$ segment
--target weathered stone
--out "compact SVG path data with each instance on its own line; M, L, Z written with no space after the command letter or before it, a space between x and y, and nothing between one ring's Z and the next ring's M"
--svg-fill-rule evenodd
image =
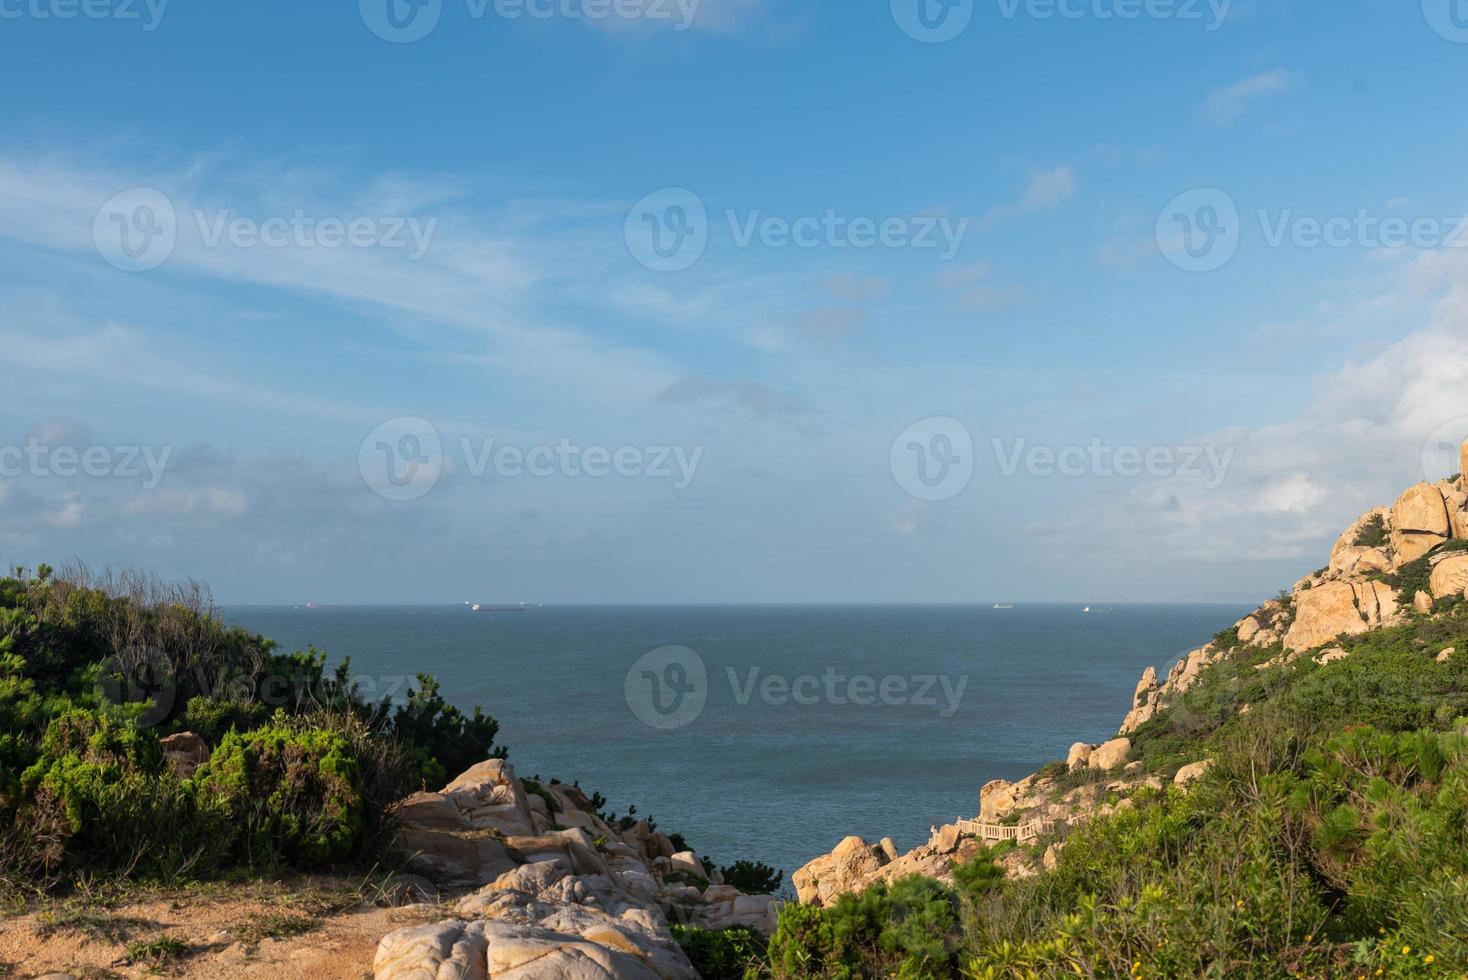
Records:
M192 776L197 769L210 758L210 750L201 736L192 732L182 732L159 739L165 760L180 778L186 779Z
M1455 655L1456 651L1454 647L1449 647L1442 650L1435 658L1436 662L1442 663L1446 663Z
M1446 503L1440 490L1432 484L1421 483L1404 492L1393 507L1391 540L1395 555L1395 566L1399 567L1424 555L1434 547L1448 540L1451 530Z
M999 822L1014 808L1017 792L1016 785L1006 780L996 778L981 786L979 797L980 807L980 820L987 822Z
M1299 594L1296 599L1296 618L1285 638L1285 646L1292 651L1302 651L1325 643L1341 635L1354 635L1365 631L1369 627L1358 604L1357 589L1349 582L1331 582Z
M1108 741L1096 747L1092 752L1088 761L1089 769L1109 770L1117 768L1124 763L1131 749L1130 739L1123 737Z
M1246 616L1236 624L1237 633L1241 642L1248 643L1257 635L1262 628L1260 621L1254 615Z
M1468 553L1459 553L1450 555L1437 562L1432 568L1429 587L1434 598L1461 595L1468 589Z
M1434 603L1432 595L1425 591L1419 590L1414 594L1413 605L1414 610L1422 614L1426 614L1431 613Z
M375 980L484 980L486 976L486 942L482 933L469 931L467 923L460 920L447 920L439 923L397 930L382 939L375 955L373 967Z
M527 796L510 763L501 759L490 759L476 765L459 776L442 791L442 795L458 808L471 828L478 830L494 830L507 835L530 835L534 833Z
M848 836L829 854L818 857L794 872L791 879L800 901L810 904L825 905L837 896L860 888L868 877L887 863L885 855L859 837Z
M1174 784L1178 786L1185 786L1203 776L1213 765L1213 760L1203 760L1180 767L1174 777Z
M1073 743L1069 751L1067 759L1067 766L1072 772L1085 767L1093 750L1092 746L1083 742Z
M1347 658L1348 654L1344 649L1337 647L1322 651L1318 658L1318 663L1325 665Z

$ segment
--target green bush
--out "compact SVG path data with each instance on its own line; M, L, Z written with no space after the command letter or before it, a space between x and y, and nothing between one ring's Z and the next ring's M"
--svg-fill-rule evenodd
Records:
M910 980L953 976L960 942L957 894L934 879L913 875L890 883L878 882L858 895L844 895L828 910L794 904L783 906L770 948L770 966L776 978L843 978L867 976L894 976Z
M764 975L767 944L763 936L755 930L739 927L718 931L711 931L689 926L675 924L671 928L674 937L686 954L702 980L755 980Z
M278 715L271 726L248 732L229 732L194 778L200 811L236 829L233 848L241 862L251 865L286 863L299 867L319 867L351 857L365 837L367 826L359 767L347 740L339 733L312 727L291 727L284 715Z
M390 838L388 807L413 789L437 785L486 757L505 755L493 742L499 726L480 709L466 714L444 700L433 677L422 676L404 705L369 701L350 683L347 661L328 673L325 654L313 648L285 655L264 638L223 624L199 585L168 586L137 573L95 575L79 567L59 576L43 566L35 576L0 577L0 827L0 880L51 885L83 869L156 877L210 874L234 865L261 866L285 862L308 868L350 857L369 863ZM215 758L191 780L180 780L162 762L158 734L192 730L214 748Z
M64 850L53 849L43 863L47 873L59 871L63 859L68 867L93 872L117 872L169 879L216 860L224 845L216 829L198 818L190 788L165 767L157 738L109 712L72 709L54 719L47 729L36 761L23 773L20 782L21 803L14 814L18 834L26 827L61 833Z
M725 884L732 886L749 895L772 895L777 892L783 879L784 872L763 863L744 860L740 860L731 865L720 868L720 872Z

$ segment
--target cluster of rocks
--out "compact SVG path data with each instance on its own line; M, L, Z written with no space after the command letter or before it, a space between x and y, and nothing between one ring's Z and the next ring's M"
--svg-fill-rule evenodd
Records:
M531 783L529 789L505 760L485 760L436 793L417 793L399 804L401 826L394 848L409 870L443 887L464 892L443 921L390 933L379 945L374 966L376 980L432 978L625 978L673 980L698 976L669 930L670 920L713 930L742 926L772 931L777 911L773 897L744 895L706 870L692 851L677 851L671 839L642 821L622 832L597 815L589 799L573 785Z
M1241 643L1262 648L1281 645L1286 652L1269 663L1287 663L1312 650L1318 663L1329 664L1349 655L1343 647L1329 647L1334 640L1400 622L1408 611L1399 607L1398 593L1380 577L1430 554L1429 589L1416 593L1411 607L1418 613L1430 613L1437 598L1468 594L1468 551L1433 551L1448 542L1468 538L1468 444L1461 448L1462 472L1457 480L1418 484L1402 494L1392 507L1376 507L1353 522L1334 544L1328 567L1297 582L1287 596L1267 602L1235 625ZM1203 671L1227 655L1211 642L1184 655L1161 682L1154 667L1144 672L1116 738L1098 744L1075 743L1066 759L1067 772L1093 774L1079 781L1041 772L1016 782L993 780L981 787L979 825L1029 823L1069 825L1131 805L1131 799L1107 800L1143 787L1162 788L1161 778L1144 774L1140 762L1130 761L1132 734L1190 690ZM985 843L961 833L959 823L936 829L930 842L900 856L888 838L875 846L858 837L847 837L832 851L799 868L792 879L802 902L827 906L843 893L860 891L872 884L915 872L950 881L952 865L970 858ZM1204 775L1213 763L1206 758L1181 767L1172 780L1182 788ZM1010 872L1022 876L1035 870L1019 852L1010 852L1003 860ZM1058 840L1045 849L1042 864L1052 867L1061 844ZM1456 654L1450 647L1435 657L1442 662Z

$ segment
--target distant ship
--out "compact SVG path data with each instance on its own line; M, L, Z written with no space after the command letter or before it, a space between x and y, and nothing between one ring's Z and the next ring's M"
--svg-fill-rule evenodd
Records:
M1015 608L1013 604L1001 603L995 603L992 608L996 610L1011 609Z
M498 605L475 603L471 605L471 612L523 612L527 608L525 604Z
M1091 607L1087 606L1083 608L1082 612L1085 613L1090 613L1091 611Z

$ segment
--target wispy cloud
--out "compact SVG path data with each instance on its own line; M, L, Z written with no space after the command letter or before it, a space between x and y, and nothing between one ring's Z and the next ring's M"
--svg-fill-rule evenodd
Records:
M1285 68L1276 68L1238 81L1211 94L1203 106L1204 118L1214 125L1222 127L1230 125L1248 112L1257 108L1270 99L1288 92L1299 82L1298 76Z
M1077 192L1078 176L1074 168L1068 165L1062 165L1037 173L1032 176L1022 196L1017 200L997 206L985 214L980 225L987 228L1004 221L1039 212L1054 210L1072 198Z

